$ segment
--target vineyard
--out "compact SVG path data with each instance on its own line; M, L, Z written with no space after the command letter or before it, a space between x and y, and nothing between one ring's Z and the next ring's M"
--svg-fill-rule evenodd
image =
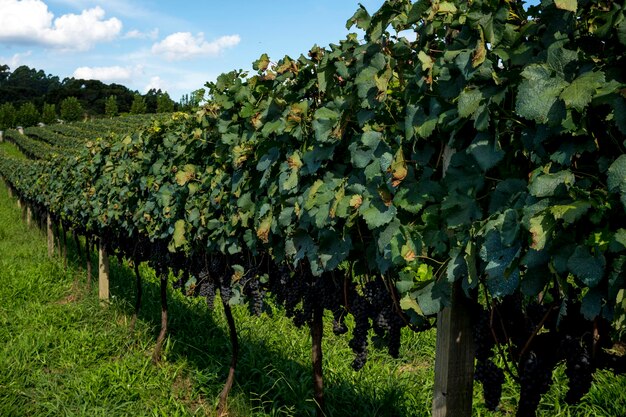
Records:
M3 139L13 143L27 159L0 149L0 174L25 207L26 217L48 229L50 250L67 247L67 234L72 232L77 249L83 236L88 254L96 244L100 255L101 296L107 298L108 255L130 262L134 270L135 310L132 329L143 304L141 264L146 262L158 277L162 321L152 360L159 362L169 328L168 285L188 295L204 297L210 310L219 299L229 330L232 361L217 405L219 414L227 413L227 398L235 380L240 347L233 307L245 303L253 315L262 316L269 305L279 307L296 326L310 329L313 391L318 416L326 415L322 342L326 314L336 335L345 335L353 352L352 369L364 368L374 339L386 345L390 357L399 357L403 333L437 330L433 416L471 416L474 379L482 387L486 409L498 410L505 380L517 384L516 416L535 416L542 396L550 390L555 369L564 366L567 404L577 405L591 388L596 371L625 373L624 343L626 312L624 264L626 260L626 80L623 73L626 23L624 4L617 1L548 1L526 8L521 2L389 0L372 16L361 7L347 23L365 33L364 42L354 34L328 48L314 47L305 55L273 61L264 54L254 63L255 75L236 70L208 83L205 103L192 114L114 119L3 132ZM87 256L88 281L94 267Z

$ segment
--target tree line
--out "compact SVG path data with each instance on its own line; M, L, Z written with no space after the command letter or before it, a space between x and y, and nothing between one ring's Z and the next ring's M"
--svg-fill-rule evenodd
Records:
M21 66L12 71L8 65L0 65L0 130L18 126L32 126L41 122L47 124L56 122L59 118L65 121L74 121L93 116L103 116L112 117L125 113L137 114L171 112L185 106L173 101L167 92L153 88L143 95L120 84L106 84L96 80L87 80L71 78L60 80L58 76L47 74L42 70Z

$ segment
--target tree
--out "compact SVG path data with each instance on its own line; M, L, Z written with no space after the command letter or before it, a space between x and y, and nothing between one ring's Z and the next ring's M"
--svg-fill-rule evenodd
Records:
M146 113L157 113L158 99L162 94L162 90L158 89L151 88L143 97L146 103Z
M53 104L44 103L42 114L42 119L43 123L47 124L51 124L56 122L57 118L56 110L56 106Z
M16 122L23 127L34 126L40 121L41 115L35 106L32 102L27 102L21 105L17 113Z
M76 121L80 120L83 116L83 110L82 106L76 97L68 97L61 102L60 109L61 118L66 121Z
M1 84L6 80L7 80L10 75L10 68L8 65L4 64L2 65L0 65L0 84Z
M183 95L180 102L180 106L183 111L190 111L198 107L203 100L206 92L205 89L201 88L192 92L191 95L187 94Z
M165 92L157 97L157 103L156 112L159 113L166 113L173 112L174 110L174 101L172 100L167 92Z
M145 100L140 94L136 94L134 97L133 103L132 103L130 111L131 114L143 114L147 112L147 106Z
M16 116L17 116L17 112L13 104L9 103L5 103L0 106L0 129L6 129L11 128L15 126Z
M115 95L111 95L106 99L105 104L105 115L109 117L115 117L117 116L119 112L118 111L117 98Z

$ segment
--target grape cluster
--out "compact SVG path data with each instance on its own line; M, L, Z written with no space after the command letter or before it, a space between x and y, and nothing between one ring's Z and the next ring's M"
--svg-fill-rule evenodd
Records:
M492 360L488 359L483 361L478 361L475 368L474 379L482 384L485 403L488 410L495 411L500 401L502 393L502 386L505 380L504 374L503 370L496 365Z
M390 354L396 358L399 354L401 330L406 324L397 310L390 293L381 277L366 282L359 287L353 281L331 273L323 273L320 277L313 276L305 266L293 271L284 265L270 265L268 288L280 305L284 306L287 316L293 319L295 325L299 327L312 323L314 309L321 308L331 311L333 315L333 332L338 335L347 333L349 330L345 322L346 314L352 314L355 324L349 344L355 355L352 365L355 370L362 369L367 359L367 349L369 342L369 332L372 328L387 344Z
M210 279L210 278L207 270L201 272L198 278L199 282L199 295L205 298L209 309L212 310L214 306L214 302L216 294L216 286L214 281Z
M536 343L538 349L529 351L520 365L520 397L516 417L534 417L542 395L548 391L552 383L552 376L553 370L557 362L554 350L554 340L546 339L547 345L541 346L542 342ZM544 334L537 336L538 340Z
M478 361L484 361L491 357L493 348L495 341L492 333L490 321L490 316L489 312L479 306L477 306L474 319L474 333L473 333L475 352L475 356Z
M370 306L364 298L360 297L355 297L352 301L350 308L351 313L354 317L355 325L349 345L355 354L355 358L352 363L353 370L359 370L365 365L367 358L368 334L370 327Z
M261 288L259 279L256 273L256 269L252 269L250 275L252 275L245 282L243 286L244 291L244 295L249 299L248 306L249 310L252 315L260 316L263 310L263 301L265 293Z
M591 354L593 342L599 347L606 347L608 337L599 335L606 334L606 324L598 319L592 323L582 316L579 301L573 296L558 308L556 303L544 304L535 299L523 303L521 295L517 294L494 302L488 311L477 305L474 314L475 380L481 383L487 408L492 410L496 408L500 399L504 374L491 360L495 352L493 348L496 343L506 344L507 360L517 362L520 395L516 417L534 417L542 396L548 391L552 383L553 371L559 363L564 362L566 366L565 372L568 378L568 391L564 400L569 404L577 404L591 387L593 374L599 365L598 359ZM596 339L592 340L592 334L596 334Z
M353 286L348 294L349 310L355 321L355 326L350 345L355 354L355 359L352 364L355 370L361 369L365 364L367 357L368 335L369 330L373 329L377 336L384 339L387 345L388 351L391 356L397 358L399 354L402 327L406 326L406 322L397 310L388 288L381 277L367 282L361 286L362 295ZM390 291L396 291L392 287Z
M564 400L569 404L578 404L582 398L590 389L592 384L594 368L591 359L589 350L587 346L583 341L568 336L562 343L565 356L565 361L566 367L565 372L568 379L568 391Z

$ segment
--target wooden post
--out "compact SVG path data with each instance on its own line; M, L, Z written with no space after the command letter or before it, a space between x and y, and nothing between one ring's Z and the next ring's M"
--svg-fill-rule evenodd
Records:
M27 225L29 229L32 226L33 216L31 207L28 203L26 209L26 215Z
M313 313L313 320L310 326L310 329L312 341L312 356L313 374L314 396L317 408L316 413L317 417L325 417L325 403L323 387L323 370L322 366L323 360L322 342L323 336L323 308L318 305L315 305Z
M54 237L53 233L52 220L50 215L48 212L47 217L47 236L48 254L49 258L52 258L54 254Z
M444 308L437 316L437 329L434 392L432 412L432 417L470 417L472 412L473 377L474 363L473 331L471 326L470 301L465 296L459 282L453 285L451 300L451 306Z
M13 196L13 190L11 186L9 185L7 186L8 194L9 198L12 198Z
M92 246L92 239L87 235L85 239L86 241L86 258L87 280L87 288L89 292L91 292L92 282L92 260L91 258L93 249Z
M100 239L99 244L99 298L102 304L103 303L109 300L109 262L108 255L106 249L106 245Z

